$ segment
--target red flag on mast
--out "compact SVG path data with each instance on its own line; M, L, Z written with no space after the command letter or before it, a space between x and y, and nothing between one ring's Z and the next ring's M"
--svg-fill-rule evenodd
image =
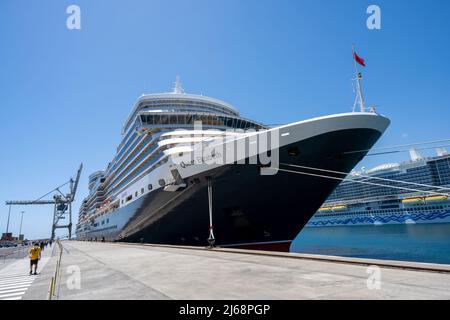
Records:
M354 50L353 52L353 56L355 61L359 63L361 65L365 67L366 66L365 63L364 59L358 56Z

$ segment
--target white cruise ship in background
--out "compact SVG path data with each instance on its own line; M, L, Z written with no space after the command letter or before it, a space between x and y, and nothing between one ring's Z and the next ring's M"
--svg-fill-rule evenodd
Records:
M341 183L309 222L307 227L398 224L433 223L450 223L450 199L448 195L450 191L450 155L444 148L437 148L437 156L424 158L414 149L410 150L411 160L403 163L390 163L381 165L367 171L353 172L350 176L350 180ZM375 184L365 184L360 182L372 182Z
M76 229L77 239L116 241L142 241L152 243L205 246L213 226L216 244L222 246L287 250L291 242L340 182L324 179L306 171L295 174L290 165L312 166L332 170L351 171L383 133L389 124L388 119L374 112L355 112L332 115L295 122L274 128L270 128L258 122L243 118L233 106L220 100L200 95L185 94L178 79L172 93L142 95L136 102L122 129L122 140L114 157L105 170L95 172L89 176L89 194L82 203ZM238 153L231 161L207 163L207 160L228 157L230 149L242 144L247 147L245 154ZM268 150L263 148L259 142L264 135L271 136ZM263 171L279 165L281 170L273 169L273 174L262 174ZM199 120L202 125L201 129L196 128ZM355 150L367 150L358 153L350 152ZM203 150L199 158L196 150Z

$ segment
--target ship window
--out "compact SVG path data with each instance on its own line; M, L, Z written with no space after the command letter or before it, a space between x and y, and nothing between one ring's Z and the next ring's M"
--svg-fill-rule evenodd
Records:
M165 186L165 180L163 179L159 179L159 181L158 181L160 186L163 187Z
M292 147L288 149L288 153L289 155L294 157L299 155L299 151L298 147Z
M207 125L213 125L213 117L214 116L210 115L207 117L206 124Z
M131 200L132 200L132 195L129 195L126 199L127 202Z
M152 188L152 184L149 184L148 187L149 192L151 189L152 191L153 186Z
M106 223L109 223L109 217L106 221Z
M137 197L138 196L138 192L136 191L135 193L135 197Z
M144 194L144 188L141 188L141 194Z

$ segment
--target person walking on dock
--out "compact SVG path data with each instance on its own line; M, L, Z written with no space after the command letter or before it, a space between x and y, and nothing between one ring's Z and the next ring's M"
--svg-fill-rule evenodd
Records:
M35 274L33 275L37 275L38 260L39 261L41 257L41 248L37 242L35 242L33 247L29 250L30 266L30 275ZM34 274L33 271L33 265L35 266L34 270Z

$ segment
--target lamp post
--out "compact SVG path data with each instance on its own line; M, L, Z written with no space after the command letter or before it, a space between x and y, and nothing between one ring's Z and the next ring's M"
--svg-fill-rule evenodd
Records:
M21 231L22 229L23 215L25 211L21 211L21 219L19 233L19 241L20 239Z
M11 204L9 207L8 218L7 222L6 235L9 231L9 224L10 220L11 208Z

